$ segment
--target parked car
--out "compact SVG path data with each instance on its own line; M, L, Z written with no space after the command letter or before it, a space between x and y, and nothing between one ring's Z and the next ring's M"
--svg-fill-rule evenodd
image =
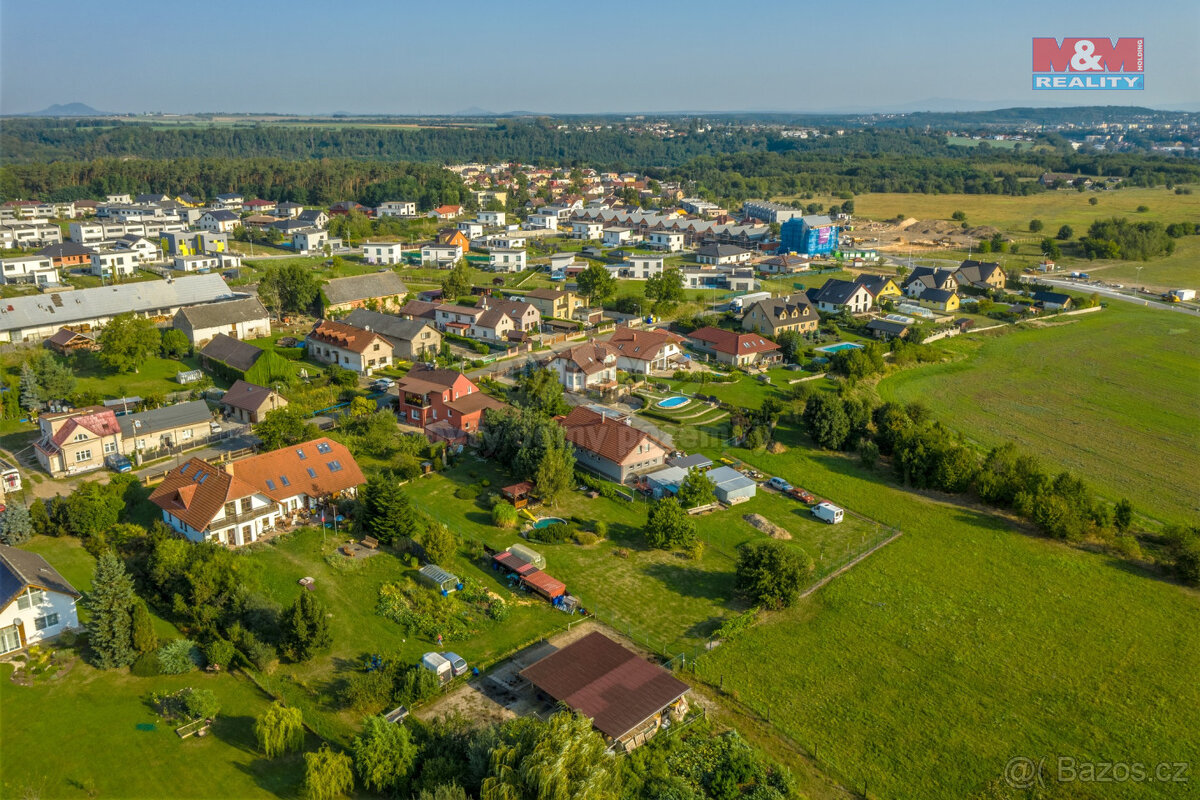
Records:
M460 656L452 652L445 652L440 655L450 663L453 676L456 677L467 672L468 668L467 662Z
M806 490L799 487L793 487L786 492L791 497L809 505L816 503L816 497Z
M776 476L769 479L766 483L768 487L781 492L787 492L793 488L791 484L784 479Z
M396 384L393 379L385 377L381 377L372 382L371 387L377 391L386 391Z
M111 469L119 473L126 473L132 471L132 463L127 457L118 453L114 453L105 457L105 464Z

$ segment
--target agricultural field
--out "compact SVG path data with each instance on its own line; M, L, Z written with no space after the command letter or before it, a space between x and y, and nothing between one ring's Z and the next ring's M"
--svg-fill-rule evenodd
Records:
M931 500L881 483L846 457L807 453L785 432L791 451L779 456L752 454L746 459L856 508L900 525L905 534L793 609L771 615L766 622L699 659L697 675L752 712L767 719L845 785L870 797L965 798L998 784L1006 762L1015 755L1053 761L1059 754L1083 760L1190 761L1200 759L1197 740L1182 733L1195 727L1192 711L1200 701L1200 686L1192 677L1200 652L1200 594L1113 563L1110 559L1025 535L996 516ZM1104 797L1161 797L1158 787L1130 784L1105 787Z
M1196 404L1200 382L1195 366L1200 358L1200 322L1187 315L1114 301L1102 313L1046 322L1047 327L1022 327L939 342L955 360L911 369L886 377L877 387L882 398L904 402L919 400L930 407L935 417L986 448L1011 440L1024 450L1039 455L1048 467L1074 470L1111 500L1127 495L1141 515L1164 522L1195 520L1200 508L1200 412Z

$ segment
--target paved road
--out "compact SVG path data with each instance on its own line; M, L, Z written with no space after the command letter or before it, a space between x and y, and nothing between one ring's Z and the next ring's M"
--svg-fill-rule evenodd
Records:
M1104 286L1097 286L1070 280L1042 277L1038 277L1040 282L1056 287L1089 293L1094 292L1102 296L1148 307L1168 310L1195 316L1200 316L1200 310L1181 304L1164 302L1133 293L1128 290L1119 290Z

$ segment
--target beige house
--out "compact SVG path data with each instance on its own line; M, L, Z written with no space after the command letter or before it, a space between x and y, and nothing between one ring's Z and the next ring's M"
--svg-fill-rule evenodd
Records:
M744 314L742 324L743 330L752 331L769 336L774 336L786 331L797 331L803 333L817 330L819 323L819 316L808 297L802 292L782 297L765 299L753 304Z
M131 457L136 451L144 458L191 449L204 445L212 434L213 416L204 400L194 400L132 414L116 417L122 436L121 453Z
M551 318L568 320L573 319L576 311L584 307L584 302L580 297L571 292L548 289L538 289L526 293L523 299L537 308L543 318Z
M244 424L258 424L271 411L287 407L288 401L276 391L239 379L230 388L220 400L221 411L230 418Z
M102 469L105 456L122 453L122 433L115 414L112 410L96 406L67 412L44 414L39 418L40 437L33 447L41 467L54 478Z
M172 322L173 327L184 332L194 347L202 347L220 333L235 339L242 340L269 337L271 332L269 314L258 297L247 297L223 302L202 304L183 308L176 312Z

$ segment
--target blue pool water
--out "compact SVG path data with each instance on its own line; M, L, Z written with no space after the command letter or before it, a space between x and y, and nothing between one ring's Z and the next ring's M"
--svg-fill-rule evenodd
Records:
M681 396L673 396L659 401L656 405L661 408L677 408L691 401L689 398Z
M549 525L566 522L563 518L549 517L544 517L538 519L534 524L534 528L540 529L548 527Z
M861 344L849 342L843 342L838 344L817 348L815 349L819 352L828 353L834 353L849 349L860 349L863 347Z

